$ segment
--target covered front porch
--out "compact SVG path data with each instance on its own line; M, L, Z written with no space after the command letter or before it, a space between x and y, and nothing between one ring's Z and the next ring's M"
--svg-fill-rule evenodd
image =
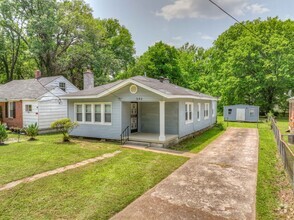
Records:
M159 134L157 133L146 133L139 132L135 133L131 133L129 136L129 140L132 141L146 142L151 143L158 143L162 144L167 143L174 141L176 141L178 139L178 135L168 134L165 135L165 140L160 140L159 138Z
M129 127L129 141L134 142L141 142L148 143L152 145L168 146L170 143L174 143L178 141L178 126L179 104L178 102L171 102L160 101L156 102L123 102L122 106L123 111L122 124L124 128Z

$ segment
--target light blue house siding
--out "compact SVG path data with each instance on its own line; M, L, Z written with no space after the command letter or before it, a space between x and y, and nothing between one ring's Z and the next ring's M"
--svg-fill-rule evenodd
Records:
M159 101L165 101L165 134L177 134L180 138L210 126L216 122L216 101L206 100L184 99L167 99L150 91L138 86L138 90L136 94L131 94L129 91L129 85L109 95L102 98L92 99L80 99L68 100L68 115L71 120L75 120L75 103L97 103L112 102L112 121L110 125L90 123L79 123L78 127L72 131L71 135L89 137L111 139L120 139L121 132L128 126L130 126L131 114L131 102L138 102L138 132L151 133L159 133L160 126L159 113ZM193 103L193 123L186 123L185 118L185 102ZM204 116L205 103L209 103L208 116L205 120ZM197 117L198 103L200 104L199 121Z
M191 99L193 100L188 100L180 101L179 104L179 114L180 112L179 121L179 136L180 138L190 134L208 127L216 123L217 119L217 114L216 110L217 108L216 101L206 100L195 100ZM187 103L188 102L192 102L193 104L193 122L191 123L186 123L185 118L185 103ZM208 110L209 114L206 118L204 117L205 103L209 103L209 107ZM199 119L198 117L199 105L200 105Z
M114 139L118 139L120 138L122 123L121 105L122 103L117 98L113 97L107 97L102 99L72 100L68 100L68 115L70 119L74 121L75 120L75 116L74 103L82 104L83 103L88 103L107 102L111 102L112 104L112 112L111 121L112 119L111 125L96 124L88 123L83 123L79 122L79 126L72 131L70 135L77 136L90 137L97 138Z
M224 106L224 111L223 113L225 122L226 121L238 121L255 122L259 121L259 106L245 105L232 105L230 106ZM239 113L236 112L239 111ZM239 116L237 115L238 113L239 115Z

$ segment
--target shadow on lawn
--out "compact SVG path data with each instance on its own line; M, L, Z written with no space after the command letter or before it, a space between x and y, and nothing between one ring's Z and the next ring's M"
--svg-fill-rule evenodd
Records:
M225 130L225 129L222 123L218 123L212 128L194 137L190 138L187 139L174 146L170 147L173 149L183 151L189 151L193 153L197 153L201 151L203 149L209 144L222 134Z

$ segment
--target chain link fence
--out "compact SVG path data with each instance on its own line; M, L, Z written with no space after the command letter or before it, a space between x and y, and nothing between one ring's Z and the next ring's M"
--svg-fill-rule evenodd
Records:
M271 123L271 127L274 133L278 149L284 165L284 167L290 178L293 190L294 190L294 154L291 150L288 145L283 139L280 131L277 126L276 122L274 118L270 117L269 119Z

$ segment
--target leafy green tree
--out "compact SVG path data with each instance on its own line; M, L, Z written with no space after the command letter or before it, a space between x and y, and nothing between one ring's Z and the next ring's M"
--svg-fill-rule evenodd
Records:
M69 134L72 130L78 126L78 123L74 122L73 122L68 118L65 118L57 120L51 124L51 128L55 129L63 134L63 142L68 142L70 141L70 137Z
M217 96L221 96L221 105L242 103L260 105L262 112L269 112L274 106L278 104L284 94L294 87L294 79L293 75L294 61L294 44L293 40L294 34L294 22L290 20L282 21L277 18L269 18L263 22L259 19L252 21L248 21L243 23L251 32L239 24L232 25L229 29L219 36L211 50L210 61L212 69L210 73L210 79L222 83L215 86L213 82L209 92Z
M139 58L134 66L130 70L128 75L124 77L138 75L142 75L146 74L149 77L155 78L164 77L168 77L172 83L184 86L185 82L181 73L181 69L179 63L179 51L174 47L166 44L160 41L156 43L153 46L149 47L147 51Z
M4 143L4 142L8 137L6 129L4 125L0 124L0 145Z
M35 138L38 134L39 130L39 128L37 124L38 123L33 123L35 124L31 124L26 127L25 130L26 135L27 135L31 138L28 140L35 140Z

